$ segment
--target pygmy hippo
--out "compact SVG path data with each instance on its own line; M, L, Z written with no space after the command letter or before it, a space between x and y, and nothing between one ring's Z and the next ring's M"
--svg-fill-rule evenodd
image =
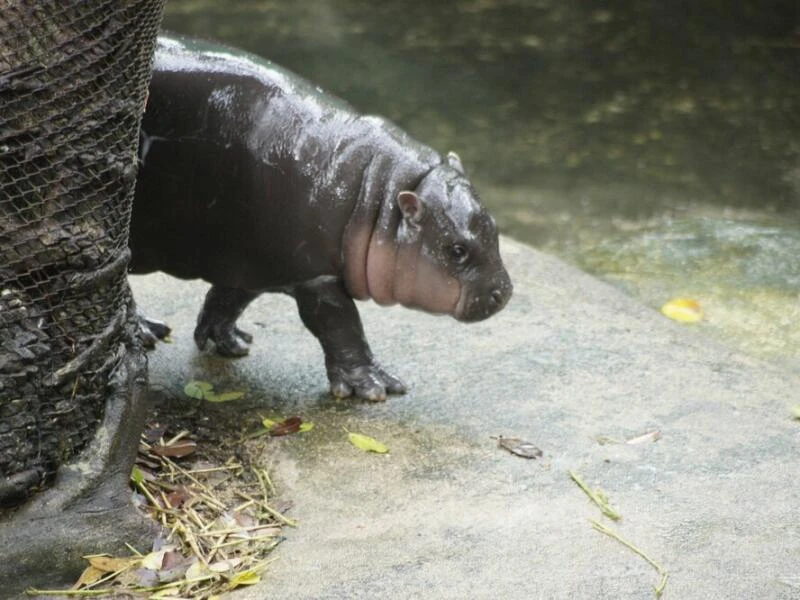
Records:
M159 38L153 76L141 131L140 162L130 234L131 272L144 273L160 270L181 278L201 278L211 283L193 337L202 350L210 339L219 355L244 356L252 337L235 326L238 316L262 292L284 292L295 298L302 320L323 346L331 393L342 398L354 394L369 400L384 400L387 393L404 393L404 383L378 365L367 343L354 299L372 299L383 306L396 303L468 322L483 320L501 310L512 294L512 284L499 256L497 226L479 200L455 153L443 157L382 118L360 115L349 106L297 76L262 59L227 48L174 37Z

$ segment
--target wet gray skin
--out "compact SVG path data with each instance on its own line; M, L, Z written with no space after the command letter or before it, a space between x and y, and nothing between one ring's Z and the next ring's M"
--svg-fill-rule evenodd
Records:
M478 199L456 154L443 157L382 118L362 115L298 77L263 60L223 47L174 38L160 39L148 104L142 127L141 161L131 226L132 273L160 270L181 278L201 278L213 283L198 319L194 338L201 349L213 340L216 351L225 356L244 356L253 337L237 328L236 321L248 304L262 292L283 292L294 296L303 322L322 344L332 393L344 397L354 394L370 400L384 400L387 393L403 393L404 384L381 367L370 352L354 300L371 298L382 305L398 304L468 322L485 319L503 308L513 289L499 254L496 224Z

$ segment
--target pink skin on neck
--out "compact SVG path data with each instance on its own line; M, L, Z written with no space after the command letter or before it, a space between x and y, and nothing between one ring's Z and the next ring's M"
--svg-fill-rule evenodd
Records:
M350 295L359 300L371 298L380 305L390 305L398 303L409 308L420 309L430 313L455 315L461 298L461 286L456 279L444 273L434 263L432 258L420 254L420 245L416 243L400 243L395 239L379 240L377 236L366 231L355 234L351 239L349 247L345 254L345 283Z

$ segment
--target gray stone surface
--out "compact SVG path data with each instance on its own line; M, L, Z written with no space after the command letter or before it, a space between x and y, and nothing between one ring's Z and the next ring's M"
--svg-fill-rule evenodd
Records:
M273 478L300 524L277 550L278 558L260 585L235 593L234 598L648 598L659 577L645 561L617 542L593 530L588 519L599 519L647 552L670 572L664 598L800 598L800 513L797 478L800 426L788 409L798 401L798 378L712 343L575 269L515 242L504 239L503 252L515 285L515 296L503 313L484 323L467 325L398 308L361 307L366 330L376 355L410 384L410 393L379 405L328 397L321 350L304 329L289 298L263 295L246 312L239 324L257 336L249 357L230 362L196 352L190 336L206 285L155 275L132 279L138 302L150 316L165 318L175 329L173 345L162 345L151 357L151 385L178 390L192 376L248 392L248 402L262 404L265 415L298 415L317 424L311 433L274 439L271 458ZM623 520L611 524L566 475L570 468L607 493ZM527 438L545 451L542 460L528 461L499 450L491 436L501 435ZM392 448L387 456L362 453L348 444L343 428L375 436ZM634 445L599 445L596 435L627 438L655 429L662 431L662 440Z

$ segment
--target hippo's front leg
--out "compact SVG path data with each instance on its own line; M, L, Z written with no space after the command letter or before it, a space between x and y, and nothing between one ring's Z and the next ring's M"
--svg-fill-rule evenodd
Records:
M324 352L331 393L338 397L349 397L354 393L361 398L373 401L384 401L387 394L405 394L405 386L399 379L386 372L374 358L365 337L356 305L338 280L297 287L294 292L300 315L307 328L319 339Z

